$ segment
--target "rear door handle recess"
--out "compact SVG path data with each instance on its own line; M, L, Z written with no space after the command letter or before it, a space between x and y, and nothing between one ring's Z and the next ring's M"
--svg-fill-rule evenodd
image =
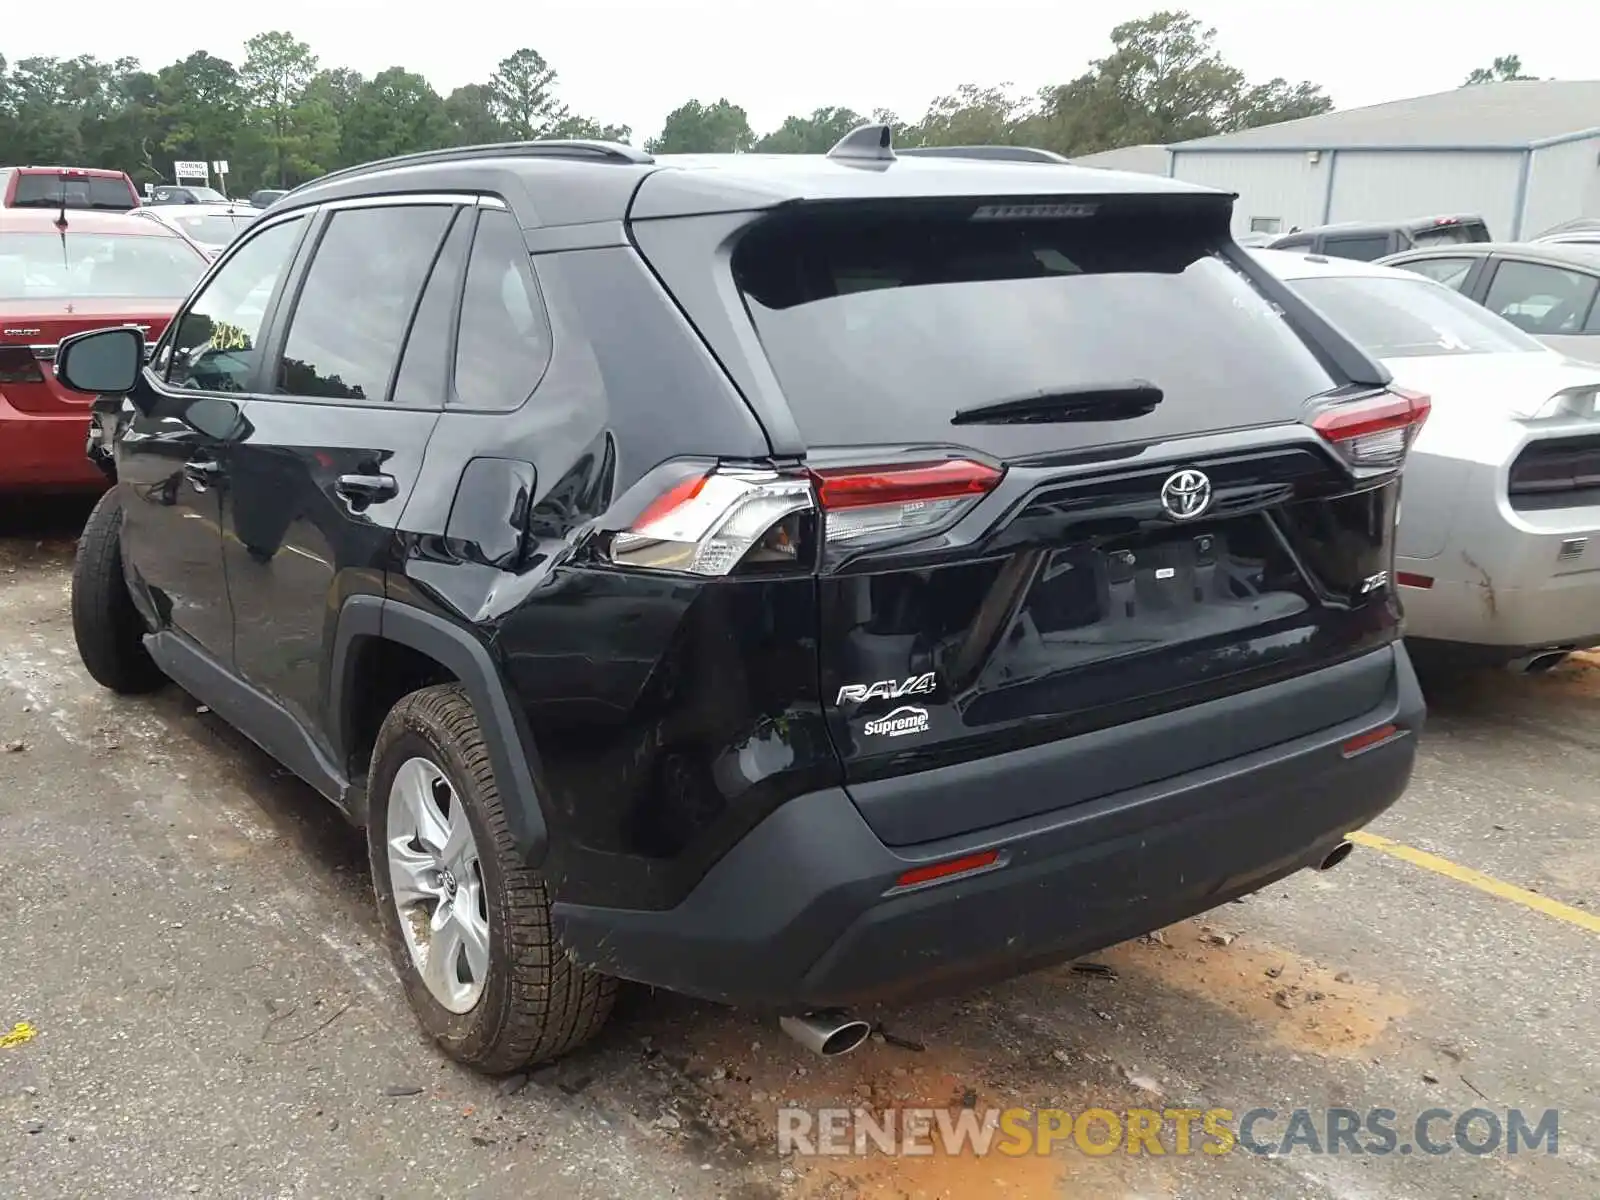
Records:
M398 493L398 486L394 477L386 474L365 475L361 474L345 474L337 479L335 489L340 496L354 505L364 506L393 499Z
M197 491L204 491L216 482L223 470L217 461L200 459L186 462L183 468L184 476Z

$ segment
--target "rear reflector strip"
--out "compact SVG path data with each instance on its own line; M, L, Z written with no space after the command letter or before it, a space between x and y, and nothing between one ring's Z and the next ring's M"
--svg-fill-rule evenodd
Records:
M1350 739L1342 745L1341 752L1344 757L1349 758L1399 737L1405 732L1394 724L1386 724Z
M1397 581L1400 586L1425 590L1430 589L1434 583L1433 577L1407 572L1398 572L1396 576Z
M908 870L896 878L895 889L906 888L985 870L995 866L1000 862L1000 851L990 850Z

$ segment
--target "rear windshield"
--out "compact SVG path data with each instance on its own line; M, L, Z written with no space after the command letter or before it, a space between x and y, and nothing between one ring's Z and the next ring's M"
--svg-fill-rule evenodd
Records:
M130 183L120 178L73 176L61 177L53 174L19 173L12 203L12 207L56 207L60 205L64 194L68 208L90 208L126 211L138 206Z
M1238 423L1265 422L1336 385L1304 343L1253 285L1213 252L1227 238L1226 219L1140 214L1063 219L974 219L971 212L933 217L896 213L774 218L750 231L735 248L734 272L766 353L807 441L815 445L903 441L951 433L950 419L959 409L1050 392L1136 380L1151 382L1165 393L1162 409L1239 415Z
M1487 228L1477 222L1469 222L1440 226L1432 226L1413 232L1412 241L1415 246L1420 247L1490 241Z
M185 297L209 264L197 250L174 235L131 235L77 234L69 231L63 236L53 233L8 233L0 242L0 300L47 298L112 298L123 297L178 298Z
M197 242L210 246L226 246L253 220L254 216L217 214L186 215L181 213L171 218L172 223Z
M1290 281L1290 286L1369 353L1380 358L1542 351L1543 345L1499 317L1446 287L1425 279L1378 277L1317 277Z

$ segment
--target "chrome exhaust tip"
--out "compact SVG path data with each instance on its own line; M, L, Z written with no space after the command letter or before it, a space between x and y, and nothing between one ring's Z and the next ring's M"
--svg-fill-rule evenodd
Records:
M1567 657L1568 651L1560 650L1551 650L1528 655L1515 661L1512 665L1513 670L1522 674L1532 675L1545 673L1557 666Z
M871 1032L870 1023L836 1012L818 1012L797 1016L780 1017L779 1024L782 1031L807 1049L824 1057L836 1057L853 1051L866 1041Z
M1330 870L1344 861L1352 852L1355 845L1347 840L1343 840L1324 857L1318 865L1318 869L1324 871Z

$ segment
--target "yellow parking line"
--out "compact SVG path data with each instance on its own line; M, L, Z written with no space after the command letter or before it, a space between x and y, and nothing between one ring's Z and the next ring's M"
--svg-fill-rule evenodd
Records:
M1593 914L1505 882L1471 868L1457 864L1447 859L1365 831L1348 833L1347 838L1355 844L1373 849L1471 886L1490 895L1519 904L1532 910L1595 933L1600 933L1600 915Z

